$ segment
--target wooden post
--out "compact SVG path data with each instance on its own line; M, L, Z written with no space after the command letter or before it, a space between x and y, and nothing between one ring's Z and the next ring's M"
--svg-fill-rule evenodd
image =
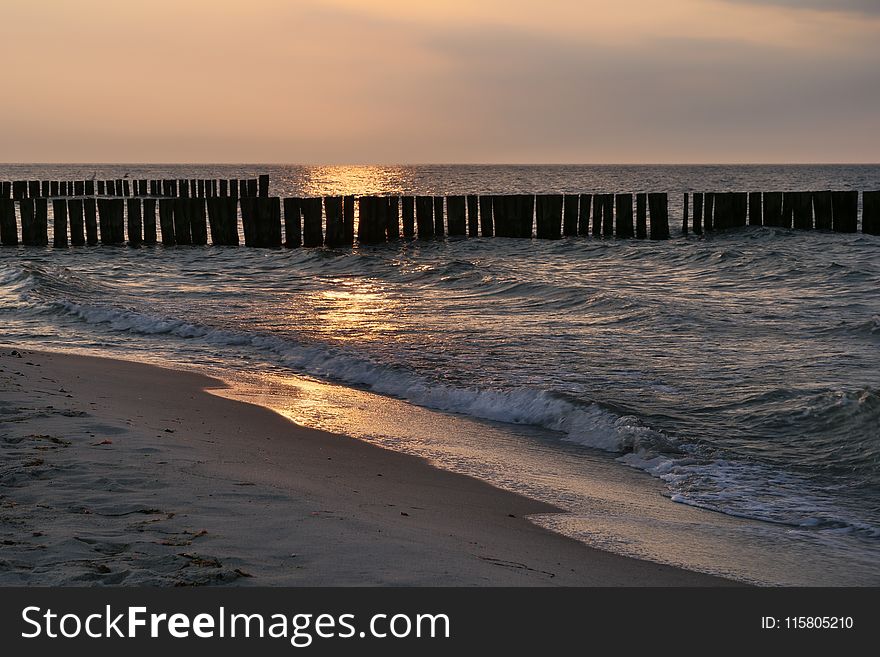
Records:
M387 197L387 206L385 232L388 240L398 240L400 237L400 218L399 197L395 195Z
M493 197L489 195L481 195L479 198L479 208L480 232L482 237L490 237L494 236L493 207Z
M0 198L7 199L11 198L11 183L8 181L0 181Z
M433 206L433 198L429 196L417 196L415 202L417 229L417 234L419 239L431 239L434 235Z
M184 198L183 200L187 203L190 229L190 240L193 245L207 245L208 232L206 214L206 198Z
M37 232L38 245L43 246L48 245L48 199L44 198L37 198L35 201L35 224Z
M260 197L258 200L258 205L261 209L258 214L260 237L262 243L265 248L280 248L282 244L281 202L279 197ZM321 213L321 199L317 198L317 212L320 219ZM321 238L323 241L323 234Z
M750 192L748 195L748 217L750 226L763 226L762 197L761 192Z
M149 245L155 245L157 241L156 201L154 198L146 198L143 202L143 218L144 244Z
M467 217L468 236L474 238L479 236L479 222L478 209L479 199L477 195L466 195Z
M354 241L355 227L355 199L354 195L343 196L343 243L349 246L353 245Z
M112 232L113 244L123 244L125 241L125 199L120 198L110 200L110 204L111 212L110 217Z
M190 194L189 184L189 180L179 180L178 183L179 196L185 198L195 196L192 194Z
M14 200L20 200L28 197L27 182L25 181L12 181L12 196Z
M602 232L604 237L613 237L613 218L614 198L614 194L603 194Z
M634 237L633 221L633 195L629 193L624 194L617 194L615 197L616 212L615 233L618 238L630 238Z
M589 236L590 232L590 223L589 223L593 197L592 194L579 194L579 201L578 224L578 235L583 236Z
M857 231L858 219L858 191L834 191L832 194L832 229L836 232L842 232L851 233Z
M579 214L578 208L579 198L578 194L565 194L563 204L563 235L568 236L575 236L578 234Z
M85 181L79 180L74 181L74 196L80 197L85 196ZM125 180L125 184L129 183Z
M86 245L93 246L99 243L99 239L96 205L98 201L94 198L86 198L83 202L83 204L86 238Z
M118 196L123 196L127 197L129 194L129 185L127 179L117 179L116 184L116 192Z
M411 196L403 196L401 201L403 238L413 238L415 235L415 197Z
M731 195L731 218L732 226L737 227L745 227L747 223L748 197L745 192L733 192Z
M512 228L511 209L510 197L507 195L497 195L493 197L493 215L495 236L500 237L514 237L515 235Z
M324 209L326 220L326 233L324 237L324 242L326 246L333 248L344 244L344 232L343 201L341 196L329 196L324 199Z
M192 245L192 239L191 210L190 200L186 198L177 197L173 199L173 214L174 232L176 244L181 245Z
M41 196L48 198L50 195L50 185L49 181L41 181Z
M202 198L198 199L184 199L189 205L189 211L191 238L192 245L207 245L208 239L208 231L206 215L206 199ZM279 234L279 246L280 244L280 210L279 213L279 226L278 230Z
M95 196L95 180L86 180L84 186L84 192L86 196ZM144 189L142 194L146 195L146 189Z
M530 194L517 194L510 197L511 206L509 211L512 222L513 237L524 238L532 239L534 231L535 201L535 196ZM561 206L560 208L560 223L561 221Z
M236 179L229 179L229 192L230 196L237 199L241 196L239 186L239 181Z
M689 194L685 191L683 198L683 211L682 230L682 234L686 236L689 232L688 228L689 210Z
M367 233L373 238L367 241L374 242L383 242L386 238L386 228L388 220L388 205L387 198L383 196L372 197L373 209L373 225Z
M782 192L763 192L763 225L771 227L782 227L782 210L783 196Z
M229 181L226 179L220 179L219 184L219 197L229 197L229 189L228 185Z
M442 237L445 235L444 218L444 196L435 196L433 199L434 225L434 233L435 237Z
M196 191L193 197L200 198L205 196L205 184L204 186L205 181L202 179L197 179L196 182Z
M228 218L225 212L225 206L221 203L219 198L210 198L205 200L205 206L207 211L208 225L212 245L217 246L225 244L226 233L228 232L226 225Z
M536 197L536 237L539 239L560 239L562 233L562 229L564 198L563 194L541 194Z
M322 214L322 199L318 197L316 198L304 198L301 202L301 206L303 217L303 246L308 247L319 247L323 245Z
M729 193L713 193L713 230L718 231L725 230L731 226L731 199Z
M238 198L227 197L222 204L224 208L224 223L227 231L225 244L231 246L238 246L240 242L239 237L238 202Z
M258 197L258 179L248 179L247 184L248 196L252 198Z
M466 206L466 197L462 195L456 195L447 197L447 214L448 234L451 236L467 236Z
M269 174L264 174L259 176L258 182L259 190L259 196L265 198L269 196Z
M702 235L703 231L703 227L702 223L703 219L703 193L695 193L693 195L694 206L693 217L693 232L698 235Z
M132 247L136 247L143 244L143 226L141 202L141 198L130 198L126 200L127 208L128 245Z
M40 198L40 189L41 191L40 181L28 181L28 198Z
M535 195L531 194L520 194L515 196L515 211L513 215L516 219L515 237L530 239L533 237L535 218Z
M52 203L53 207L53 246L59 248L68 246L68 230L67 201L64 199L54 199Z
M792 192L783 192L782 207L781 225L783 228L790 229L793 227L794 193Z
M668 239L670 235L668 221L668 201L666 193L648 193L648 202L650 217L650 239L655 240Z
M592 221L591 228L593 237L601 237L602 233L602 219L605 197L603 194L593 194L593 202Z
M815 216L815 229L828 231L832 230L833 223L832 218L832 197L830 191L819 191L811 193Z
M285 238L284 245L288 248L299 248L302 244L301 198L285 198L283 202L284 214Z
M73 246L85 246L86 240L83 207L84 200L80 199L70 199L67 203L67 211L69 216L70 232L70 241Z
M107 245L118 244L124 240L124 230L123 226L117 226L117 200L121 203L122 199L110 198L103 198L98 200L98 211L100 227L100 239L102 245Z
M164 246L172 246L176 244L176 239L174 227L174 199L162 198L158 200L159 212L159 219L161 235L161 241Z
M21 224L22 244L26 246L34 246L39 245L39 240L35 217L35 199L29 198L24 198L19 201L19 210L21 218Z
M363 245L380 243L385 241L387 216L388 212L387 202L384 197L374 196L360 197L360 209L358 239L359 243ZM430 215L433 208L433 201L432 197L428 197L429 223L431 223Z
M373 205L371 196L364 195L357 198L358 207L357 218L357 239L359 244L368 244L371 240L370 230L372 226L373 218Z
M801 230L812 230L813 226L812 201L812 196L810 192L792 192L793 218L793 223L794 229Z
M15 201L9 198L4 197L0 199L0 243L4 246L17 246L19 242L18 235L18 230L15 212Z
M863 191L862 233L873 235L880 235L880 191Z

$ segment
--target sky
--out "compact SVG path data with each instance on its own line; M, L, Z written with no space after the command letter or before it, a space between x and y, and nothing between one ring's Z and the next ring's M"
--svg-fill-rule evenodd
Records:
M1 0L0 57L5 70L0 96L0 162L289 163L335 164L480 163L705 163L880 162L880 0L304 0Z

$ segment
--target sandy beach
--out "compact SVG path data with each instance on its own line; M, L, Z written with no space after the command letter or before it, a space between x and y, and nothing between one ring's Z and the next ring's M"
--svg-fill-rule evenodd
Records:
M0 583L7 585L517 585L725 585L725 580L594 550L529 523L527 515L555 511L552 507L431 466L424 461L343 436L302 428L269 410L207 393L224 383L201 375L109 359L16 350L7 346L0 357L0 406L2 463L0 505Z

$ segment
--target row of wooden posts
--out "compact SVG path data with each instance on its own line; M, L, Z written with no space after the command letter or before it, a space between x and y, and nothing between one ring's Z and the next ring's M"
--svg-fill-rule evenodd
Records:
M670 236L667 193L637 194L544 194L429 196L338 196L310 198L248 197L169 198L52 198L54 246L116 244L206 245L209 237L214 245L239 245L239 206L245 245L258 247L343 246L355 243L372 244L406 238L426 239L445 236L542 238L553 239L569 236L666 239ZM682 233L722 230L746 225L856 232L858 228L858 191L831 192L697 193L684 195ZM46 246L49 242L49 198L14 200L0 197L0 244ZM880 191L863 192L862 232L880 235ZM20 234L15 211L17 203L21 227Z
M263 175L253 179L166 179L158 180L130 179L126 178L111 180L19 181L0 181L0 198L19 200L31 198L108 197L181 197L202 198L223 197L236 198L269 196L269 175Z

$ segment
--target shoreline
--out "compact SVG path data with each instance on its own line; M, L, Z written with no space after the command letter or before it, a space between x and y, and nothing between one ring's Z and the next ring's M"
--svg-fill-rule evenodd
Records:
M5 432L0 527L5 546L0 565L0 585L182 585L193 584L278 585L721 586L738 584L725 579L601 551L533 524L526 516L564 512L555 507L434 466L423 459L349 437L299 426L268 408L210 393L227 384L205 375L121 360L50 352L27 351L11 357L12 346L0 351L0 416Z

